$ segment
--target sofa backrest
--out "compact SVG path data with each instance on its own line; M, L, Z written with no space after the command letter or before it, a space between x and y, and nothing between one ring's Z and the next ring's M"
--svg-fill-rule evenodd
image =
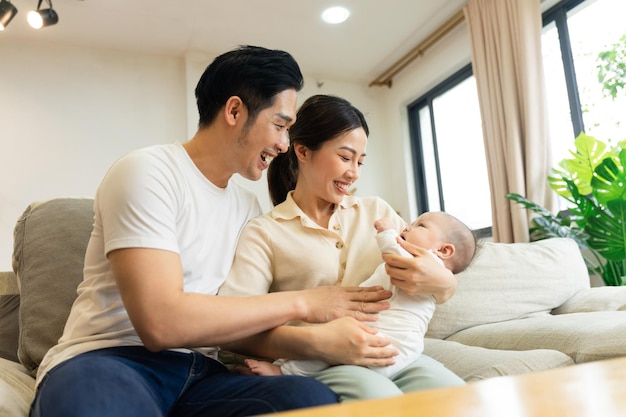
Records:
M456 294L444 304L438 305L427 332L427 337L443 339L464 329L481 325L550 314L552 310L560 306L578 292L591 286L587 268L579 248L574 240L567 238L552 238L545 240L528 243L501 243L485 242L479 249L475 258L467 269L457 275L458 285Z
M3 271L0 274L0 358L18 362L17 356L19 332L19 290L16 277L13 272Z
M14 231L13 269L17 277L20 290L20 332L18 348L18 356L21 363L34 375L43 357L50 347L56 344L61 335L71 307L76 296L76 289L83 277L84 256L93 225L93 199L85 198L60 198L31 204L19 219Z

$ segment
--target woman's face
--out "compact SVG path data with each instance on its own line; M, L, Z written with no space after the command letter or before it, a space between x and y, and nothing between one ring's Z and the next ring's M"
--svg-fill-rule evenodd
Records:
M307 185L307 193L332 204L338 204L349 191L360 175L361 166L366 155L367 136L363 128L357 128L347 133L325 142L319 150L315 151L307 150L308 154L305 165L299 167Z

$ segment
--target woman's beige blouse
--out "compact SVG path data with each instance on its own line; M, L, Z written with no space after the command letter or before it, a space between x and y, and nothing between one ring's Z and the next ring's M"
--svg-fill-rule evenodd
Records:
M286 290L299 290L324 285L357 286L371 275L382 260L375 238L374 220L384 217L391 217L400 231L406 223L387 202L377 197L359 198L348 195L336 209L330 220L328 229L320 227L304 214L296 204L289 193L286 201L274 208L271 212L250 221L243 230L239 240L233 265L226 281L220 289L220 295L240 296L257 295Z

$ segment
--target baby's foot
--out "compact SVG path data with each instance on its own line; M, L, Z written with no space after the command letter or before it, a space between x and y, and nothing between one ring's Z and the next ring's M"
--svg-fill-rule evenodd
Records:
M279 366L278 366L266 361L262 361L251 359L246 359L245 362L246 366L251 370L253 374L261 376L273 376L282 374Z

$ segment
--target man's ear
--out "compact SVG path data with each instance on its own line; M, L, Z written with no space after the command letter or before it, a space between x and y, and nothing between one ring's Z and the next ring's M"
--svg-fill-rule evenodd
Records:
M456 251L455 246L451 243L444 243L438 248L437 253L441 259L448 259L453 257Z
M223 113L225 117L226 123L230 126L235 126L238 122L243 121L244 113L246 109L244 104L242 100L237 96L231 96L227 101L224 107Z

